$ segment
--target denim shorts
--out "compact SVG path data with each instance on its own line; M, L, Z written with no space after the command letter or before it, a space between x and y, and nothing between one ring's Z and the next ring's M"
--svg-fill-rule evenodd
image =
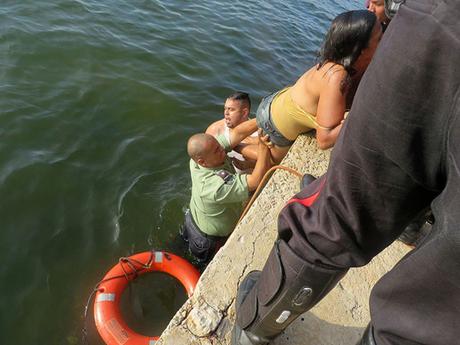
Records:
M256 115L257 126L263 130L265 134L269 135L270 141L275 145L282 147L291 146L294 142L284 137L278 130L272 121L270 110L270 107L273 99L279 92L275 92L263 98L257 110Z

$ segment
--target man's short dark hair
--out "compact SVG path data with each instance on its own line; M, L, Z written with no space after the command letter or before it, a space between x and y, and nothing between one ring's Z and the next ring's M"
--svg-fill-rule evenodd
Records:
M243 106L247 106L250 111L251 105L251 101L248 93L237 91L228 96L228 98L226 99L237 100L241 102Z

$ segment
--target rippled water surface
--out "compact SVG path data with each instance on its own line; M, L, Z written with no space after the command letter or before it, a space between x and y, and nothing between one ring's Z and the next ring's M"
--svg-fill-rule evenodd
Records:
M120 257L153 248L168 250L186 257L177 235L189 197L190 184L185 144L191 134L204 130L209 123L220 118L224 99L235 89L250 92L255 107L262 96L292 82L311 65L331 19L343 10L362 7L360 0L290 1L216 1L66 0L62 1L2 0L0 10L0 344L80 344L86 301L93 287ZM166 282L155 288L161 296L155 303L171 317L181 288ZM100 344L97 335L90 334L90 344Z

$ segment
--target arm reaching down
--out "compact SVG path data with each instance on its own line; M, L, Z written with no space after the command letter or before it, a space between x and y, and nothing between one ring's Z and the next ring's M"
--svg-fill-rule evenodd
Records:
M253 191L257 188L265 174L271 166L270 157L270 151L268 147L269 140L267 135L263 135L262 130L259 129L259 133L258 154L257 162L252 173L247 176L247 182L249 191Z
M257 128L256 119L250 119L252 120L245 121L234 128L230 130L230 145L232 149L238 145L243 140L257 130Z

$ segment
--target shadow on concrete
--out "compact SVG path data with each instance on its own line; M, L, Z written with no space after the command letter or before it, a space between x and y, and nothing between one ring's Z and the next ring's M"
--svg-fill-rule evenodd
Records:
M330 323L320 319L310 312L304 314L292 323L276 340L272 342L272 345L355 345L360 340L366 326L360 327L345 326L343 325Z

